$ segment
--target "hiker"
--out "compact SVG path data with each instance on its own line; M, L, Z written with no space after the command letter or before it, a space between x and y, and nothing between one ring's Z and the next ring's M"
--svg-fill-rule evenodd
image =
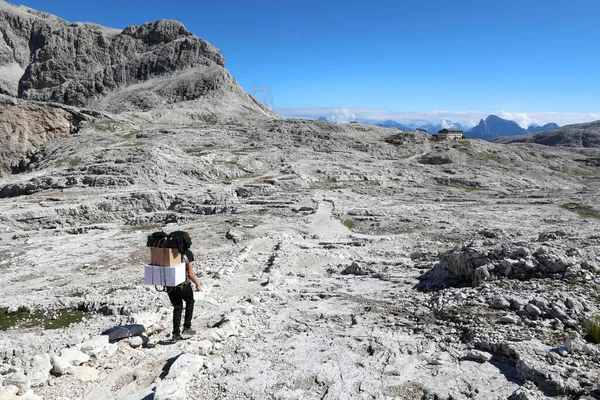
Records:
M173 288L168 292L169 298L173 307L173 332L172 341L175 341L191 337L196 333L191 327L193 314L194 300L192 282L195 286L196 291L200 291L200 285L195 274L193 265L194 257L190 249L186 249L183 253L183 260L186 270L186 278L185 282ZM184 319L183 330L180 329L183 306L185 300L185 315ZM187 231L186 233L189 239L191 245L191 235Z

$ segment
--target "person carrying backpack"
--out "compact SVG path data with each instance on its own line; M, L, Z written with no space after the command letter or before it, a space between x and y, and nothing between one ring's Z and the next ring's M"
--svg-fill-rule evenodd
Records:
M186 278L185 282L171 289L168 293L170 301L173 307L173 321L172 342L188 338L197 333L191 327L194 305L194 297L193 295L192 282L195 286L196 291L200 291L200 285L195 274L193 265L194 259L192 251L189 248L183 251L183 260L186 270ZM185 303L185 315L184 319L183 330L180 330L184 301ZM186 231L187 236L191 245L191 235Z

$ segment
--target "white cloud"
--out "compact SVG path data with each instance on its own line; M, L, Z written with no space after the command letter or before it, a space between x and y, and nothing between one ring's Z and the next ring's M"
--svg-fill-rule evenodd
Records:
M575 124L600 120L600 113L526 112L492 111L438 111L416 112L395 112L386 110L339 108L316 108L280 109L276 111L282 116L289 118L297 118L316 119L320 117L325 117L332 122L348 122L354 119L368 121L381 121L389 119L408 124L412 123L421 124L459 123L465 126L475 126L483 119L490 115L494 115L517 122L520 126L525 127L532 123L542 125L552 122L562 125Z
M274 110L274 105L272 91L268 87L259 85L253 85L251 89L251 95L256 98L266 107L271 110Z
M442 129L443 128L452 128L454 127L454 123L445 119L444 118L441 122Z
M347 123L356 119L356 117L354 114L350 113L348 109L336 109L327 117L326 118L328 122L337 123Z
M526 128L533 124L541 125L537 119L531 117L526 113L513 113L502 111L497 115L501 118L514 121L518 124L523 128Z

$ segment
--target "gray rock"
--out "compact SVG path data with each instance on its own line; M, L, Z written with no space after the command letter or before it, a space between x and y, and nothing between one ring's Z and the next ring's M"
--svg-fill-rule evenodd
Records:
M30 367L27 372L27 377L29 378L31 387L37 387L42 385L46 383L49 378L51 371L53 367L50 361L50 354L45 354L43 355L35 355L30 363Z
M30 388L31 384L30 380L24 373L20 372L14 372L4 377L3 382L3 386L8 386L12 385L18 388L18 393L24 393Z
M352 262L351 265L342 270L341 273L343 275L367 275L371 274L375 272L372 268L365 266L363 266L356 262Z
M528 314L529 315L533 317L537 317L543 314L542 310L535 305L531 303L529 303L525 308L525 310Z
M510 301L509 301L502 296L498 296L498 295L493 297L490 303L490 307L492 308L501 309L509 309L511 305Z
M471 360L479 362L487 362L491 360L492 358L492 354L485 352L477 350L471 350L466 354L465 359Z

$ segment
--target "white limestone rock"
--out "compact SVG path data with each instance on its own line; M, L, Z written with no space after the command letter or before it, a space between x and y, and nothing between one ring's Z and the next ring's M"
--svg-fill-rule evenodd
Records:
M77 366L87 362L90 360L90 356L75 348L66 348L61 350L60 356L67 360L71 365Z
M50 361L50 354L44 354L42 355L35 355L30 363L30 368L27 372L27 375L30 379L31 387L37 387L44 384L48 380L50 376L50 372L53 367Z
M198 351L199 356L204 356L209 355L213 348L213 344L211 341L207 340L201 340L196 344Z
M72 368L72 372L73 376L83 382L88 382L97 380L100 374L98 370L92 367L86 366L76 366Z
M144 313L136 314L130 317L130 323L143 325L145 328L147 334L150 335L162 331L164 328L164 321L165 317L163 314L154 312L148 312Z
M55 356L52 356L50 361L52 365L51 373L55 374L60 376L61 375L69 373L72 367L72 364L65 358L61 356Z
M125 339L125 342L130 345L129 346L133 348L137 348L141 347L144 343L144 339L140 336L135 336L133 337L132 337Z
M476 350L472 350L467 353L465 357L466 359L475 361L480 362L487 362L491 360L493 355L487 352Z
M186 385L194 375L196 375L204 365L204 358L194 354L180 354L172 365L167 376L157 384L154 399L157 400L186 400L188 397L186 391Z
M108 352L109 342L109 337L106 335L98 335L83 343L77 346L76 347L82 352L86 354L91 357L98 357L102 352Z
M5 377L3 381L3 386L14 386L18 388L18 393L22 394L29 390L31 386L31 382L29 378L22 372L14 372Z

